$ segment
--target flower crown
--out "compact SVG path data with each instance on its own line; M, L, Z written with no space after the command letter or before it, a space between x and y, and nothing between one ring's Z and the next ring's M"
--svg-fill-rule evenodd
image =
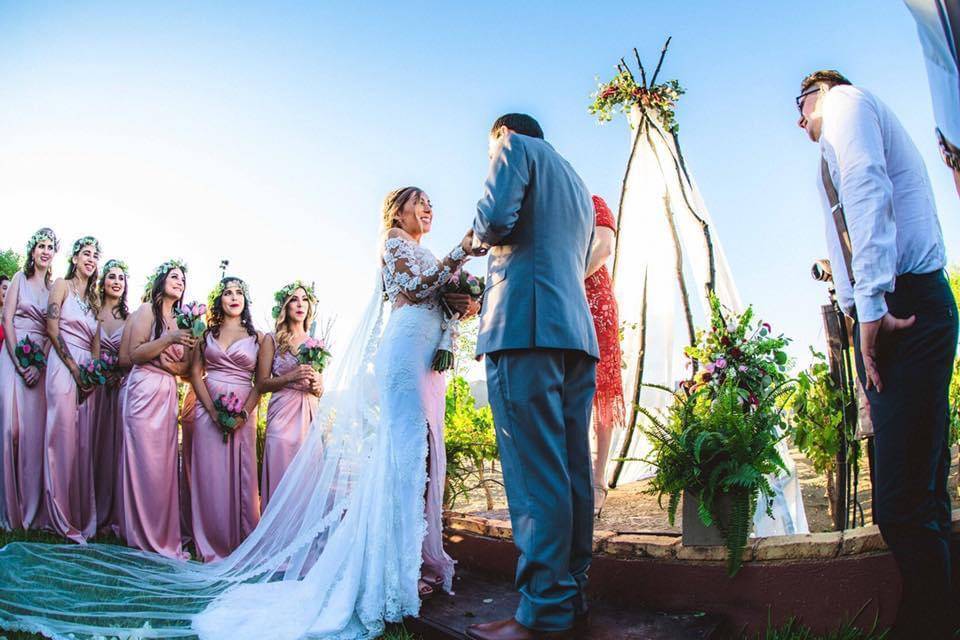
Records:
M71 256L76 256L84 246L93 245L98 255L101 251L101 247L97 239L92 236L84 236L73 243Z
M156 280L175 268L179 268L185 275L187 271L187 267L186 263L178 259L170 259L158 266L155 270L148 278L145 286L143 300L144 302L149 301L151 292L154 284Z
M105 264L103 268L103 272L104 278L108 271L114 268L119 268L126 276L128 273L128 268L127 264L123 261L118 259L109 259Z
M234 277L229 277L221 280L209 294L207 300L207 305L209 309L213 309L216 298L222 295L224 291L228 286L236 284L241 288L247 305L252 303L247 283L242 279Z
M312 285L308 285L300 280L296 280L282 288L274 294L275 305L272 310L272 317L276 320L280 315L286 301L293 293L296 289L301 288L305 291L308 299L314 306L318 300Z
M39 230L32 235L26 244L27 255L29 256L40 241L45 239L54 243L54 252L59 251L59 241L54 233L48 228L43 229Z

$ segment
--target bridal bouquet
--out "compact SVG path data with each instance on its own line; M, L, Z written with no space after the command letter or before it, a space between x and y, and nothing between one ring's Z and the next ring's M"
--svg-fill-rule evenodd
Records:
M221 428L224 443L229 442L229 437L244 416L243 403L239 396L233 392L219 395L214 402L214 407L217 413L217 421Z
M453 345L459 332L460 315L447 306L441 297L441 301L446 318L442 326L443 331L438 349L431 366L435 371L442 372L452 369L454 364ZM452 275L446 284L441 288L441 295L450 294L461 294L468 295L475 300L481 297L485 289L484 280L465 271L461 270Z
M41 346L27 335L15 345L15 353L16 359L21 368L26 369L32 365L41 371L46 365L46 358Z
M325 340L309 337L301 345L297 354L297 359L300 364L305 364L311 366L318 372L323 372L327 365L327 363L332 354L328 349Z
M176 322L179 329L188 329L194 337L201 337L206 329L204 320L207 310L206 305L195 302L191 302L180 306L176 313Z

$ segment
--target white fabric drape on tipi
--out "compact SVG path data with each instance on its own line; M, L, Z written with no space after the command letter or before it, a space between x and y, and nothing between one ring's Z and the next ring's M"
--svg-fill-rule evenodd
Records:
M672 215L682 254L685 280L695 327L707 326L707 287L710 280L710 260L701 219L709 228L714 256L714 289L722 304L737 314L744 309L719 238L697 188L685 170L675 140L654 111L645 114L635 105L630 113L632 155L625 181L618 231L618 250L614 274L614 285L624 331L623 349L625 364L623 382L628 418L637 381L639 354L643 347L643 382L674 387L689 374L682 349L690 343L677 275L677 254L667 208ZM808 532L807 524L794 466L784 442L781 451L790 469L789 476L772 480L776 491L773 520L760 511L755 519L755 535L772 535ZM617 485L650 477L654 471L646 461L651 447L640 431L635 431L626 457L638 459L625 463ZM642 388L638 399L641 406L651 410L663 409L670 397L657 389ZM628 431L618 428L613 437L608 478L615 467ZM645 284L647 296L644 339L640 330Z

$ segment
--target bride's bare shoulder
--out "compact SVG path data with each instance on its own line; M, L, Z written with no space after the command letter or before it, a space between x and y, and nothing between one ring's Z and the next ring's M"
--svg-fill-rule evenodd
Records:
M395 227L391 228L385 233L383 238L384 242L387 240L397 238L412 241L413 239L407 232L402 229Z

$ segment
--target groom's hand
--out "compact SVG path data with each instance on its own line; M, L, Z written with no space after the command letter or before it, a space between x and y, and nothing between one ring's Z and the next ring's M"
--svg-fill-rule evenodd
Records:
M490 249L490 245L481 241L478 237L474 236L471 249L469 251L470 255L474 257L481 257L486 255Z

